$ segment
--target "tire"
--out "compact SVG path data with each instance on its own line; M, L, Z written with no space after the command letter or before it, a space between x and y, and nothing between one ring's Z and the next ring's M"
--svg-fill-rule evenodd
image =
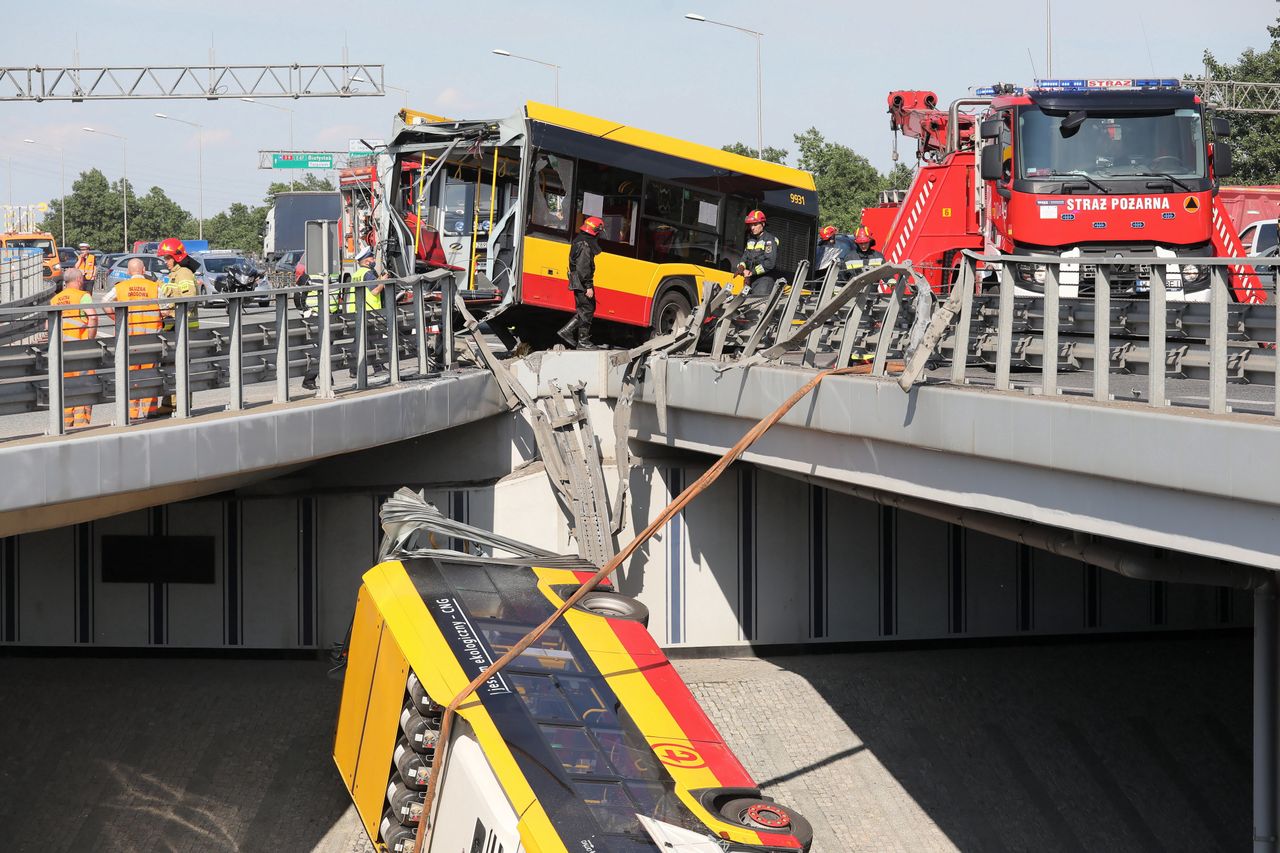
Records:
M751 829L790 834L800 841L804 850L808 850L812 842L813 834L811 826L804 818L788 807L784 807L770 801L756 798L737 798L724 803L719 809L720 816L728 822ZM748 814L755 807L759 807L761 822L755 820ZM770 825L779 818L787 820L785 825Z
M654 336L668 334L688 319L692 312L691 301L680 289L671 288L662 293L653 305L651 328Z
M304 292L296 292L292 295L292 299L295 309L301 311L306 309L306 300L307 294Z
M646 606L635 599L619 593L597 589L586 594L574 607L579 610L608 618L636 621L647 627L649 619L649 612Z

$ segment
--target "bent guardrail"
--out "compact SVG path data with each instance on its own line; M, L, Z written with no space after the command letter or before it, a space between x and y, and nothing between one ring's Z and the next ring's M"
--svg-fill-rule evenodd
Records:
M0 415L48 409L47 435L64 435L63 407L113 403L115 424L129 424L129 400L174 395L174 417L189 418L194 391L229 387L228 411L244 409L247 384L275 382L272 402L288 402L291 377L314 381L317 397L335 395L334 369L345 367L354 374L352 390L366 389L373 364L385 365L390 385L452 367L455 349L451 311L441 312L440 304L451 304L456 288L451 274L441 271L411 277L244 292L156 300L172 316L171 330L129 334L128 312L140 310L138 302L115 302L60 306L40 305L26 309L0 308L0 326L37 316L40 328L47 328L47 340L0 348ZM63 340L62 329L65 312L94 310L100 318L99 337L86 340ZM328 306L338 290L354 294L338 303L342 308L354 304L355 312L300 312L289 305L296 294L316 293L318 306ZM205 328L190 329L187 315L216 302L226 302L226 326L208 327L212 314L201 314ZM364 290L385 285L381 311L368 310ZM267 301L269 310L255 312L248 303Z

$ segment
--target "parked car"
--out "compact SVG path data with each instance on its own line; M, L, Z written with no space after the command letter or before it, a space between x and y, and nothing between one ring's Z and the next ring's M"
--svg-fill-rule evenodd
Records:
M303 250L291 250L284 253L275 263L272 268L275 272L294 272L296 268L301 261L304 253ZM295 272L294 280L297 277Z
M130 253L107 255L100 262L105 269L104 286L109 289L114 287L118 282L129 278L127 267L129 260L136 258L143 260L148 277L160 282L168 282L168 267L164 260L155 254L138 254Z
M238 250L213 250L206 252L198 252L191 255L201 266L196 276L203 284L202 292L213 294L243 289L242 283L246 278L244 271L258 272L260 276L253 289L260 291L270 291L270 285L261 266ZM234 286L229 281L229 274L233 267L240 267L242 272ZM268 302L269 298L265 296L255 301L260 305Z

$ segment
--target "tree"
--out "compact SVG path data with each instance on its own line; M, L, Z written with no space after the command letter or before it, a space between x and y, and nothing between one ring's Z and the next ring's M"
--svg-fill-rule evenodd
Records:
M836 225L842 228L852 228L859 222L862 208L875 204L885 179L868 159L841 144L828 142L816 128L812 128L794 136L799 152L798 167L813 174L819 201L819 215L822 222Z
M103 251L118 251L124 244L123 205L121 182L110 183L102 172L96 168L80 173L65 200L66 210L67 241L71 246L83 241ZM55 199L41 225L43 229L59 235L63 199ZM130 213L136 204L136 197L129 185Z
M763 152L763 157L759 158L772 163L784 164L788 154L787 150L765 145ZM757 149L746 145L741 142L736 142L721 147L725 151L753 158L757 158Z
M206 220L204 230L211 247L235 249L254 255L261 253L263 245L262 234L265 228L267 206L251 206L236 202L227 209Z
M296 191L336 191L337 187L331 179L318 176L308 171L302 178L291 182L274 182L270 185L264 198L264 203L269 206L273 203L275 195L285 192Z
M1245 113L1233 113L1226 115L1232 126L1232 144L1235 172L1230 181L1246 184L1280 184L1280 116ZM1267 27L1272 42L1267 49L1259 52L1251 48L1245 50L1234 64L1219 63L1207 50L1204 56L1204 63L1210 79L1268 83L1280 83L1280 19L1276 25Z
M146 195L130 202L130 240L158 241L170 237L193 237L198 231L198 224L191 214L167 196L161 188L153 186Z
M883 176L881 189L895 189L904 190L909 188L915 176L915 170L903 163L899 162L894 164L891 170Z

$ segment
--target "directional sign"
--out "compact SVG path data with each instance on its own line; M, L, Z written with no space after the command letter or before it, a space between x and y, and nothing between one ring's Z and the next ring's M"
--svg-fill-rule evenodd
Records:
M329 153L299 153L277 153L272 155L272 169L334 169L334 155Z

